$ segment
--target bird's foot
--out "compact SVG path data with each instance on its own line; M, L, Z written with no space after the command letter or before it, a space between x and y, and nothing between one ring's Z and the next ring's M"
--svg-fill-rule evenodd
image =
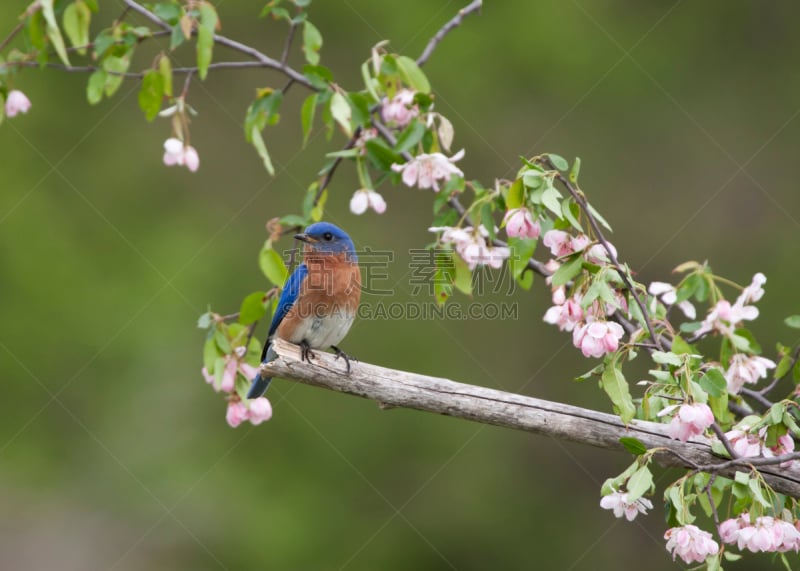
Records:
M336 355L336 359L343 358L346 364L346 374L350 375L351 370L351 366L350 361L352 360L357 362L357 359L353 358L336 346L331 346L331 349L333 349Z
M310 363L312 358L315 358L315 355L307 341L302 340L299 345L301 349L301 361L304 361Z

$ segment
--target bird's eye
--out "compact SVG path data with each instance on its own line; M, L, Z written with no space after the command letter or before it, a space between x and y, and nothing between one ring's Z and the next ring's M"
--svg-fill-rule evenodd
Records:
M328 232L325 232L323 235L323 239L326 241L330 241L334 238L333 237L332 233Z

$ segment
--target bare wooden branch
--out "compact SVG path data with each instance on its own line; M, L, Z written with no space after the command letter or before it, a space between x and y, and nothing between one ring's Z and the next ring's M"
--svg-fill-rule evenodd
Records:
M682 442L669 438L664 424L635 420L626 426L614 415L526 396L363 363L355 363L349 376L345 374L345 365L333 355L316 351L311 363L300 361L300 348L282 340L276 340L273 346L279 357L275 361L262 366L266 374L369 399L383 405L421 410L534 433L608 449L624 449L618 440L622 437L636 437L648 448L662 448L655 456L660 465L693 469L699 466L708 471L732 478L736 470L749 470L751 464L740 458L734 464L711 453L711 439L698 437ZM765 480L779 493L800 497L800 470L771 465L759 467Z

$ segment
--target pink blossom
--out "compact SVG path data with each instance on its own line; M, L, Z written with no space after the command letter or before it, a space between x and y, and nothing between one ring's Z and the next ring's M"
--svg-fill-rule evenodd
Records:
M619 340L624 336L624 331L620 325L614 322L593 320L588 321L584 324L577 327L573 330L573 343L575 347L580 349L585 357L601 357L605 354L618 350Z
M769 516L758 516L753 523L747 512L740 514L738 518L726 520L720 524L720 534L724 543L731 544L735 543L740 550L748 550L752 552L783 552L800 549L800 531L797 530L796 525L787 521Z
M733 305L727 300L718 300L694 335L701 335L712 331L716 331L728 337L733 336L736 326L744 320L754 320L759 316L759 310L754 306L749 304L760 300L764 293L763 284L767 281L763 274L757 272L749 286L745 287Z
M521 206L520 208L512 209L506 212L503 221L506 226L506 232L509 237L527 238L531 238L535 239L539 237L541 230L538 220L534 220L529 209Z
M264 397L259 397L249 402L248 420L254 425L257 425L272 418L272 409L270 401Z
M667 306L675 305L677 298L677 291L675 287L669 283L656 281L651 283L648 288L648 292L653 295L660 298L663 303ZM696 319L696 310L693 304L687 300L677 303L678 307L688 319Z
M740 429L736 429L726 432L725 436L728 440L736 454L741 457L757 457L761 455L762 445L761 440L757 434L751 434L744 430Z
M183 141L174 137L165 140L164 147L163 163L167 166L174 166L172 165L184 166L192 172L196 172L199 167L199 156L195 148L191 146L185 145Z
M27 96L21 90L12 90L8 92L5 104L5 113L7 117L11 118L20 113L27 113L32 105Z
M687 564L694 562L703 562L709 556L716 554L719 550L719 546L713 539L711 534L698 528L697 526L689 524L681 527L675 527L666 531L664 537L667 541L666 548L673 555L673 561L677 555Z
M431 188L436 192L440 191L439 180L447 181L454 175L463 176L463 172L453 164L464 156L463 149L450 158L440 153L420 154L403 164L394 163L391 167L393 171L402 173L402 180L408 186L416 186L421 189Z
M623 493L615 491L601 498L600 504L601 508L613 510L615 517L620 518L624 517L629 521L633 521L639 513L646 515L648 510L653 508L652 502L645 498L640 498L633 502L629 502L627 493Z
M575 299L571 298L566 300L561 304L557 304L549 308L545 314L543 320L548 323L558 326L559 330L564 331L572 331L580 323L584 316L584 313L579 302Z
M201 371L204 378L217 392L221 391L226 393L230 393L234 392L237 373L241 374L245 379L250 380L255 377L258 372L258 368L243 361L247 350L245 347L241 346L235 349L233 354L226 355L224 358L224 368L218 384L217 383L217 375L210 373L205 366Z
M587 261L596 265L601 265L611 262L606 248L601 244L598 243L591 246L585 253L585 257ZM606 242L614 257L617 258L617 250L610 242Z
M762 286L766 283L767 280L763 273L758 272L752 278L751 284L744 288L739 298L743 305L747 303L754 303L759 301L764 295L764 290Z
M201 374L202 374L206 382L214 387L215 379L214 375L210 374L205 366L201 369Z
M378 134L377 129L373 128L366 128L362 129L356 141L354 146L358 149L361 156L366 155L366 142L377 137Z
M384 122L391 126L402 128L406 127L414 117L418 116L419 110L417 106L413 104L414 97L416 92L409 89L400 89L391 99L383 98L381 106L381 112Z
M785 434L779 437L775 446L771 447L766 446L767 427L763 427L756 433L750 432L748 426L741 422L736 429L730 431L725 434L736 454L741 457L760 457L771 458L793 452L795 448L795 443L793 438L789 434ZM787 461L780 464L781 467L789 467L795 465L796 461Z
M502 265L503 261L510 256L510 249L506 247L495 247L489 246L486 240L488 232L483 226L479 226L477 232L470 228L438 227L432 227L428 230L435 232L442 231L441 242L445 244L452 244L459 255L468 265L471 271L479 265L487 265L498 270Z
M673 416L671 421L667 428L668 435L672 438L686 442L691 436L701 435L714 421L714 416L709 406L703 403L696 403L694 404L686 404L680 405L677 413ZM671 411L672 407L668 407L659 412L659 417Z
M565 231L557 230L551 230L544 234L543 244L550 249L553 256L557 258L567 256L576 252L581 251L587 247L590 242L587 236L583 234L573 237Z
M226 421L232 428L236 428L238 426L248 418L248 409L244 402L240 400L233 399L228 402L228 406L226 414Z
M768 369L772 369L776 367L775 362L760 356L754 356L738 353L731 358L729 367L725 374L728 390L732 394L738 394L745 384L753 384L757 383L759 379L767 377L768 373Z
M383 197L378 193L370 189L365 188L356 191L353 195L350 202L350 209L353 214L359 215L365 213L368 207L373 209L376 213L381 214L386 211L386 203Z

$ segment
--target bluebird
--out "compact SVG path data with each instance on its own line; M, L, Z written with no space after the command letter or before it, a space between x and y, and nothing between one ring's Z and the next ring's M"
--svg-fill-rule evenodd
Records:
M301 346L301 359L308 361L312 354L311 349L333 349L338 357L345 359L348 375L350 371L350 358L337 346L348 332L355 318L361 294L361 277L353 242L345 232L331 223L319 222L306 227L305 232L295 235L295 239L304 242L303 261L286 281L270 326L262 357L262 364L274 360L277 356L272 347L272 339L279 338ZM272 379L259 374L253 380L247 398L257 398L265 392Z

